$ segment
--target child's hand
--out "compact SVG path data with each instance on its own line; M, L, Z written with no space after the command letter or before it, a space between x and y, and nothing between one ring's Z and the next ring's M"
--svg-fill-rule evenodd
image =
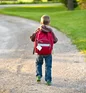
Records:
M34 42L35 40L35 35L37 34L33 33L32 36L30 36L31 41Z

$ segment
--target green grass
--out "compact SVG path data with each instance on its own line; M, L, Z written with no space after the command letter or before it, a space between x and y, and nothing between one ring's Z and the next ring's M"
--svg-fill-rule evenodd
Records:
M50 16L51 18L51 26L52 26L58 29L64 33L69 37L70 37L73 44L75 44L80 51L86 51L86 25L85 27L86 23L86 10L81 10L67 11L67 10L64 6L60 5L58 6L50 6L52 7L48 6L44 7L45 6L35 7L17 7L9 8L1 9L0 12L6 14L20 16L25 18L32 19L38 21L40 21L40 17L44 14L46 14Z

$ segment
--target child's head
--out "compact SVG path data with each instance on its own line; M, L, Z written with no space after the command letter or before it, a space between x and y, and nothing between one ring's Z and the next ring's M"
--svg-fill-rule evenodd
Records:
M46 15L43 15L41 18L41 24L48 25L49 25L50 21L50 17Z

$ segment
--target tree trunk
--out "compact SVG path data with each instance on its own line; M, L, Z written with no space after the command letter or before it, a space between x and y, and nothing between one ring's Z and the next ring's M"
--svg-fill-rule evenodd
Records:
M74 8L74 4L73 0L67 0L67 4L68 10L73 10Z

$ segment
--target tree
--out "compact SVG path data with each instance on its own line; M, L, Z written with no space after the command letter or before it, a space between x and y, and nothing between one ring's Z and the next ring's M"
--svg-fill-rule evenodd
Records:
M73 0L67 0L67 6L69 10L73 10L74 8L74 4Z
M73 10L74 8L74 1L76 0L57 0L60 2L64 3L66 7L70 10Z

